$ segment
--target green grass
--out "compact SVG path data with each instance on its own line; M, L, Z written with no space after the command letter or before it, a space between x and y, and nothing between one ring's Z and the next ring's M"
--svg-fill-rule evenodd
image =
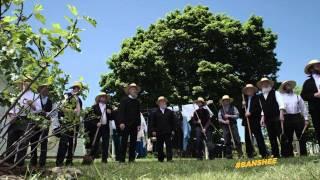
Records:
M277 165L271 166L255 167L239 169L235 169L234 167L237 160L216 159L211 161L199 161L188 159L176 160L172 163L160 163L153 159L138 160L134 163L120 164L116 162L111 162L107 164L102 164L97 161L94 165L88 166L83 166L79 163L75 163L75 167L81 169L84 174L78 179L159 179L188 179L192 180L211 179L252 179L256 180L264 179L273 180L286 179L290 180L295 179L301 179L305 180L312 179L319 179L320 175L320 158L315 156L316 157L300 157L284 159L279 159ZM242 160L246 161L247 159Z

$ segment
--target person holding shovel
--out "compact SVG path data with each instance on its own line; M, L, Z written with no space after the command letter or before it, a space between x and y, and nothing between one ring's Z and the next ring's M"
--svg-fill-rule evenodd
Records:
M156 102L158 106L157 110L152 114L152 118L151 125L150 124L152 135L157 138L156 146L158 153L158 160L159 162L163 162L165 157L163 150L164 144L165 142L166 148L166 154L167 160L168 162L172 161L173 155L172 148L173 150L172 140L174 133L175 135L176 123L176 119L173 111L167 108L167 106L168 100L163 96L159 96Z
M60 138L57 155L56 160L56 166L63 166L64 159L66 158L66 165L73 165L73 156L76 148L77 142L77 137L79 128L80 120L80 114L82 107L82 102L79 96L80 92L82 88L82 83L76 82L69 88L73 90L65 95L65 102L62 107L61 111L59 113L59 117L60 127L57 128L63 131L59 134ZM54 131L60 131L55 129Z
M263 159L267 157L267 151L264 139L262 133L260 124L261 116L261 108L259 102L259 98L256 94L258 90L255 86L251 84L247 84L243 89L242 92L244 96L243 97L243 104L245 112L244 113L243 125L245 126L245 135L246 151L248 158L253 158L254 156L254 149L252 135L254 135L255 139L256 139L259 150L259 152Z
M261 126L265 127L266 126L271 146L272 152L273 157L278 158L280 157L278 141L279 138L281 144L283 143L281 139L280 140L280 135L283 134L283 128L284 114L285 106L281 94L277 91L273 89L274 83L273 81L268 79L269 78L263 77L257 84L258 88L263 92L259 95L259 103L262 108L261 119L260 124L261 122ZM282 151L284 150L283 148Z
M87 127L89 127L89 135L90 143L92 146L92 148L90 152L90 158L91 156L93 161L97 155L100 139L102 139L102 163L107 163L108 155L109 143L110 131L109 122L113 119L111 116L112 112L111 107L107 106L107 101L111 98L106 93L102 92L97 95L95 99L95 103L91 108L95 118L87 122Z
M303 138L303 133L304 133L309 123L308 118L308 112L307 110L304 102L300 95L295 94L293 91L296 85L296 81L284 81L281 85L279 89L283 98L285 106L284 125L284 132L286 136L288 139L288 146L285 150L284 155L286 157L294 157L292 141L293 143L293 136L294 132L295 132L299 142L300 150L300 155L306 156L307 154L306 143L304 136Z
M204 142L206 140L207 134L209 135L211 134L207 133L210 125L211 125L210 116L208 109L203 108L206 106L206 102L203 97L198 97L194 102L199 108L193 113L192 120L192 126L193 124L196 140L196 155L199 161L203 159L204 145L203 141Z
M238 157L241 158L243 155L243 153L241 145L240 138L237 125L237 120L239 117L239 112L237 108L231 104L234 100L228 96L230 95L225 95L220 99L221 108L219 111L218 115L218 119L221 124L222 124L223 134L224 139L226 148L226 158L231 159L232 159L232 149L235 147L238 153Z

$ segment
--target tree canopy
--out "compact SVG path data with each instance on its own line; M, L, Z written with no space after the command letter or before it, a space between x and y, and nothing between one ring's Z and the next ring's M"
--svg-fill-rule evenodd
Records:
M120 52L113 55L107 62L112 71L102 76L100 83L103 89L116 94L115 97L118 98L123 94L122 88L126 83L135 82L141 86L148 93L146 97L142 97L148 103L153 103L158 96L163 95L169 98L172 103L176 104L188 102L197 96L201 96L216 100L224 94L240 97L241 87L246 83L255 83L263 76L268 76L273 79L276 79L276 74L281 63L277 60L275 52L277 36L269 29L263 27L263 18L256 16L251 16L246 22L242 23L224 14L215 14L211 12L208 7L200 6L188 6L182 11L177 10L170 13L163 18L152 24L145 30L138 28L134 37L128 38L122 43Z

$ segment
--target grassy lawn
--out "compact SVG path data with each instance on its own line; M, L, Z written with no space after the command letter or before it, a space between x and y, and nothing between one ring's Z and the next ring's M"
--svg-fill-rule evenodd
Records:
M305 180L310 179L319 179L320 175L320 158L316 156L312 157L305 157L297 158L279 159L277 164L273 166L265 166L237 169L234 168L235 164L237 160L216 159L211 161L200 161L188 159L183 159L181 160L177 159L172 163L160 163L153 159L138 160L134 163L120 164L116 162L111 162L107 164L102 164L97 161L94 165L88 166L84 166L80 165L80 162L75 164L76 167L82 170L84 174L78 179L156 179L234 179L273 179L277 180L282 179L301 179ZM247 159L242 160L246 161Z

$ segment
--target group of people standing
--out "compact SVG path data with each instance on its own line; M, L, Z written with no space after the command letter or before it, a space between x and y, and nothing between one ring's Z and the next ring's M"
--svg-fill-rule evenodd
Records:
M255 155L253 143L253 136L257 143L260 155L265 158L270 155L274 157L294 157L292 144L294 131L300 144L300 155L307 155L306 141L303 135L309 123L309 117L305 102L307 101L317 139L320 144L320 60L311 60L305 68L305 73L309 75L309 79L305 81L300 95L294 93L295 81L286 81L281 84L279 91L275 90L273 81L264 77L255 85L249 83L242 89L243 95L242 108L240 112L233 103L233 99L228 95L224 95L220 100L221 107L218 113L218 120L223 130L223 136L226 149L226 158L232 158L232 152L235 148L239 157L243 156L242 146L237 125L237 121L242 114L242 124L245 128L245 144L247 156L251 159ZM10 112L11 121L8 129L7 154L18 149L6 162L13 164L17 163L22 167L28 148L21 148L31 144L31 158L30 162L32 166L37 166L37 142L41 142L41 149L39 165L44 167L46 162L49 126L53 126L53 134L60 138L56 160L56 166L63 166L66 158L65 165L72 165L81 119L82 101L79 96L82 89L82 83L75 83L71 88L71 92L65 94L65 100L57 105L58 114L56 118L52 118L51 114L55 110L51 101L47 84L40 85L36 93L26 89L31 80L27 78L17 83L21 91L26 91L15 106ZM108 155L110 132L109 124L113 121L120 139L117 160L121 163L125 162L129 142L129 162L134 162L136 157L136 149L137 135L141 125L141 107L138 95L142 88L133 83L124 88L126 95L120 102L119 109L112 108L108 103L110 96L103 92L96 96L95 103L91 108L90 113L84 121L85 131L88 135L89 139L86 144L87 154L94 159L99 149L99 143L101 139L102 163L108 163ZM177 127L177 122L174 112L167 107L168 101L166 97L160 96L156 101L157 107L150 117L149 125L152 135L156 140L156 148L158 152L158 161L163 162L166 156L167 161L172 161L173 157L172 149L173 145L172 138ZM199 107L194 111L191 121L193 126L196 139L195 143L197 158L202 159L204 155L204 148L212 131L208 131L213 125L204 99L200 97L193 102ZM28 113L39 115L46 119L51 119L48 126L43 127L29 118ZM271 146L271 154L267 149L262 132L262 127L266 128ZM28 140L15 143L31 130L35 132ZM164 143L166 148L166 153L164 153Z

